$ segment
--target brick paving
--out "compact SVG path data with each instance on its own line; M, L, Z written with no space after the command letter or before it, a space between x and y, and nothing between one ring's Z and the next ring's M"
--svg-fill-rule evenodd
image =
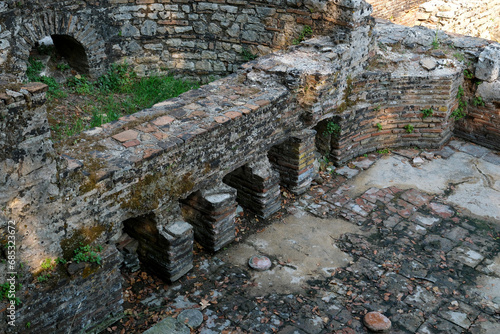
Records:
M190 332L207 334L220 333L370 333L363 322L364 315L373 311L381 312L392 321L391 333L500 333L500 271L498 261L500 249L500 228L497 222L490 222L468 216L459 209L446 203L443 194L433 195L414 189L400 189L396 187L372 188L352 198L347 195L351 189L347 177L333 173L323 173L324 182L314 185L302 197L288 198L283 211L294 213L301 209L322 218L341 217L358 226L360 233L345 233L334 243L353 258L349 266L334 269L330 277L311 279L303 284L303 292L290 294L268 293L253 297L248 291L256 288L251 269L234 266L224 262L216 255L196 254L194 271L166 290L157 290L141 303L146 307L156 305L162 310L157 320L165 317L170 320L186 309L199 309L204 315L202 326ZM367 169L380 157L374 154L350 163L353 168ZM151 326L151 322L133 328L138 333Z

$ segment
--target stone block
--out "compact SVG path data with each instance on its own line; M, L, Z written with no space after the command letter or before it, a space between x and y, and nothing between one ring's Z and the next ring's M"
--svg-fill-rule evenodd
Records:
M237 190L237 198L240 205L253 212L258 216L264 219L269 217L281 208L281 199L279 184L279 173L273 169L267 157L264 157L259 160L241 167L224 177L224 182Z
M184 217L194 228L194 232L195 238L202 246L210 251L215 252L234 240L235 234L235 226L234 222L237 204L236 201L236 190L224 184L218 186L207 190L201 190L194 193L185 199L181 201L181 209Z
M499 77L500 73L500 45L488 45L480 55L476 67L475 75L478 79L490 82L494 81Z

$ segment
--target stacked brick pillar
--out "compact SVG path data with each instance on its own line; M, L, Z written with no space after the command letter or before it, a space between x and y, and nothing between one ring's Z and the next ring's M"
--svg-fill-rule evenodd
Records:
M236 190L222 183L220 186L207 190L201 190L194 193L186 199L181 201L182 207L182 213L184 217L194 228L194 237L203 247L213 252L217 251L235 239L235 214L237 205L236 200Z
M281 184L295 194L298 195L305 193L309 188L314 174L314 161L315 139L316 131L312 130L304 130L292 134L284 143L274 146L269 152L269 159L279 173L281 180Z
M147 216L130 219L124 222L124 227L127 234L139 241L138 255L142 263L163 278L174 281L184 275L192 268L193 254L193 230L191 225L181 220L177 220L164 227L158 227L152 216Z
M279 173L274 170L267 157L262 158L239 168L225 177L224 182L237 190L237 197L239 204L251 211L260 217L266 219L279 210L281 206L280 198Z

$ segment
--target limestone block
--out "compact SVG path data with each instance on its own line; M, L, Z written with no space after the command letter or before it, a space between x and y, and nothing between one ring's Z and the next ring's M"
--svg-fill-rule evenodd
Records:
M479 57L476 69L476 77L481 80L492 82L498 78L500 74L500 45L496 44L493 44L486 47Z
M500 101L500 81L496 80L498 81L490 82L483 82L483 83L479 85L477 90L476 95L480 96L486 101Z
M134 26L129 23L127 23L122 26L121 33L123 37L136 37L140 35L140 31Z

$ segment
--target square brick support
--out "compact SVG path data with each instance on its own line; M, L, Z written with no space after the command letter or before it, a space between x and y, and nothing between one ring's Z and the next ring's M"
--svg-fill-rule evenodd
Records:
M213 252L217 251L234 240L235 236L235 216L237 204L236 200L237 190L224 184L221 184L216 187L206 190L199 190L192 194L184 200L181 200L181 208L184 219L194 227L194 237L203 247Z
M180 278L192 268L193 256L193 230L192 226L181 219L176 219L163 226L157 223L151 215L139 217L130 219L124 222L125 232L139 242L138 254L140 259L143 264L161 277L173 282Z
M250 163L235 170L224 178L224 182L237 190L237 199L239 204L254 213L261 218L266 219L279 210L281 206L279 180L279 173L274 169L266 156L255 162Z
M312 130L304 130L292 134L284 143L274 146L269 152L269 160L279 172L281 180L281 185L285 187L295 194L300 195L304 193L309 189L314 173L314 161L315 139L316 131Z

